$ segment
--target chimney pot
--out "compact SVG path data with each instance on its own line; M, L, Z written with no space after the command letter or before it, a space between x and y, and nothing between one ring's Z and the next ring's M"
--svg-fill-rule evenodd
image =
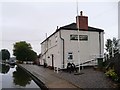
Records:
M83 11L80 11L80 15L83 16Z

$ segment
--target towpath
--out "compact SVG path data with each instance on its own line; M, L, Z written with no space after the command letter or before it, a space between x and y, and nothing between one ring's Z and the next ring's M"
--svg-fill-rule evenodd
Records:
M34 75L39 79L49 88L82 88L84 89L87 88L85 89L90 88L114 88L113 85L113 83L107 78L106 77L104 73L99 71L97 71L92 68L87 68L80 71L84 74L80 75L74 75L74 73L71 73L71 74L67 72L61 71L60 71L57 73L52 70L48 69L49 68L44 68L41 66L31 65L21 64L22 68L23 67Z

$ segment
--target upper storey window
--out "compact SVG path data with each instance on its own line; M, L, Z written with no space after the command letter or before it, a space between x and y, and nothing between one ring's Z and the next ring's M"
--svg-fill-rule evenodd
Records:
M87 41L88 39L88 35L79 35L79 40L82 41ZM72 34L71 36L70 34L70 40L78 40L78 35L76 35Z

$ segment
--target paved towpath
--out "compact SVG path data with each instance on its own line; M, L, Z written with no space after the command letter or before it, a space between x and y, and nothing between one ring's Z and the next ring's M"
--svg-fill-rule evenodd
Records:
M87 89L88 88L113 88L113 83L107 78L103 72L97 71L92 68L88 68L81 70L81 73L84 73L80 75L74 75L74 73L71 73L71 74L67 72L59 72L57 75L62 78L72 83L81 88Z
M52 71L54 70L50 70L47 68L43 68L42 66L30 65L24 64L20 64L20 66L21 66L27 70L35 76L41 81L44 83L47 88L78 88L78 87L69 82L65 81L67 80L62 79L54 74L57 74Z
M43 68L42 66L30 65L22 64L21 66L23 67L39 78L47 87L54 88L79 88L77 87L82 88L113 88L113 83L107 78L106 77L104 73L99 71L94 70L91 68L87 68L82 70L81 72L85 74L79 75L74 75L74 73L71 73L71 74L67 72L61 71L59 71L59 73L54 72L54 71L47 68Z

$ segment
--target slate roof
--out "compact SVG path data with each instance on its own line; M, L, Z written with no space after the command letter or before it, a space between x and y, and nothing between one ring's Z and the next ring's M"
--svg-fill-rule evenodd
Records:
M72 23L68 25L66 25L64 26L59 28L59 29L70 30L78 30L77 27L76 23ZM86 31L93 31L101 32L105 31L101 29L88 26L88 30ZM82 29L80 29L80 31L85 31Z
M42 42L41 43L41 44L51 37L53 35L59 31L62 30L78 30L76 23L71 23L71 24L63 26L58 29L46 39ZM88 31L99 32L103 32L105 31L101 29L88 26L88 30L78 29L81 31Z

